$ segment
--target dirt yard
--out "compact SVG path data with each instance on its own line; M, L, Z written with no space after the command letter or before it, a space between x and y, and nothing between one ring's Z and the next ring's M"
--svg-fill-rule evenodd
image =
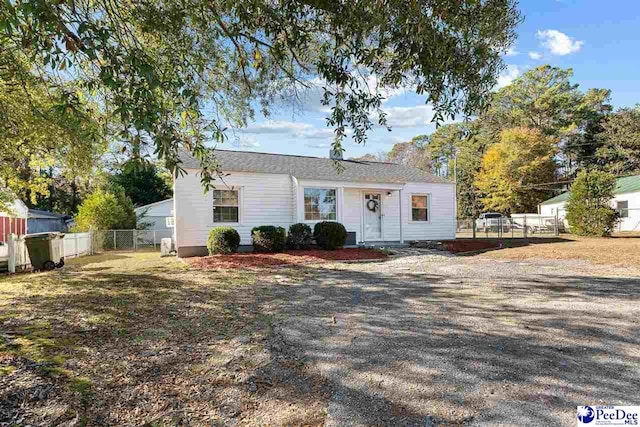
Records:
M576 405L591 404L633 405L640 401L640 390L635 386L640 380L640 269L569 260L494 260L484 257L445 257L434 254L412 255L377 264L333 265L307 273L307 281L280 285L280 304L276 310L282 318L273 328L291 346L303 350L316 375L328 379L331 389L326 426L358 425L419 426L430 425L545 425L576 425Z
M611 238L588 238L564 235L559 238L539 239L532 239L530 246L511 248L492 252L482 255L490 259L521 260L534 258L564 260L584 260L599 264L634 266L640 266L640 236L624 235Z
M469 257L454 257L426 250L400 250L383 262L358 264L330 263L277 266L251 270L204 270L173 259L160 259L157 253L103 255L76 259L61 271L0 277L0 425L134 425L155 426L246 425L409 426L466 425L574 425L577 404L638 404L640 400L640 304L640 266L599 264L584 260L543 258L569 244L569 254L618 252L617 261L631 251L617 246L589 249L594 243L583 239L497 251ZM614 238L603 244L623 245Z

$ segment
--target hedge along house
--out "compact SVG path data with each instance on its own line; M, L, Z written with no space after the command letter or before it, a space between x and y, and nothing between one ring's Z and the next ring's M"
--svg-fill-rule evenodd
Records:
M174 180L174 205L176 246L179 257L207 255L206 242L210 230L217 226L231 226L239 232L242 245L251 245L251 228L262 225L282 226L286 228L295 223L306 223L313 227L318 221L337 221L344 225L349 234L347 245L384 243L455 238L456 220L456 199L455 184L417 169L391 163L387 163L249 152L216 150L215 153L225 177L215 180L215 190L204 193L199 177L200 163L187 152L181 152L182 165L188 173Z
M635 176L621 177L616 180L616 186L614 190L614 196L610 205L620 213L620 221L615 229L618 231L640 231L640 174ZM543 202L539 206L539 213L543 216L554 216L557 214L559 218L566 218L566 204L569 198L569 191L561 194Z

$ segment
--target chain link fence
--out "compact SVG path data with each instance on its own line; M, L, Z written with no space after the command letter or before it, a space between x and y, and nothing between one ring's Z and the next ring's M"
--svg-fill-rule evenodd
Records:
M146 249L159 250L162 238L173 238L173 230L103 230L93 232L93 242L95 251L107 251L111 250L126 251L133 251Z
M510 217L505 216L486 218L475 218L461 219L457 220L456 238L517 238L540 237L548 237L557 236L568 231L568 226L565 220L556 216L545 216L533 214L517 214Z

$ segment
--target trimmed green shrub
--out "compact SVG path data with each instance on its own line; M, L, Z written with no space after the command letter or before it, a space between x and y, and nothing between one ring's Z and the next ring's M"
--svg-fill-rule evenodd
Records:
M254 251L261 252L278 252L284 250L286 241L286 231L283 227L267 226L260 226L252 229L251 234Z
M345 228L342 224L337 222L324 221L316 223L314 230L314 237L318 246L324 249L333 250L343 247L347 238L347 232Z
M310 247L313 240L313 236L311 228L309 225L302 223L297 223L290 226L288 231L287 242L287 247L293 249L305 249Z
M238 247L240 243L240 237L237 231L231 227L215 227L210 232L207 242L207 247L210 255L219 254L228 254L237 252Z

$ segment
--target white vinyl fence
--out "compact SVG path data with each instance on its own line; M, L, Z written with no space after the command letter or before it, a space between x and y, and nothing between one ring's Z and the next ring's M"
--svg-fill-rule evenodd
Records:
M4 265L9 272L13 272L27 270L31 267L31 262L29 258L28 251L24 236L18 236L13 234L9 236L8 241L0 247L0 266ZM63 243L63 257L70 258L92 254L92 233L88 232L86 233L70 233L64 234Z
M14 273L26 269L30 266L30 260L24 238L24 236L18 236L14 234L10 234L7 243L7 268L9 272Z
M71 233L65 234L63 240L64 248L63 255L65 258L69 258L92 254L92 234L90 231L85 233Z
M92 254L96 252L113 250L124 251L133 251L145 249L159 250L162 238L173 238L172 230L105 230L103 231L93 231L82 233L64 233L63 244L63 255L66 259ZM23 236L10 235L8 241L0 245L0 270L5 269L12 272L30 269L31 265L26 244Z

